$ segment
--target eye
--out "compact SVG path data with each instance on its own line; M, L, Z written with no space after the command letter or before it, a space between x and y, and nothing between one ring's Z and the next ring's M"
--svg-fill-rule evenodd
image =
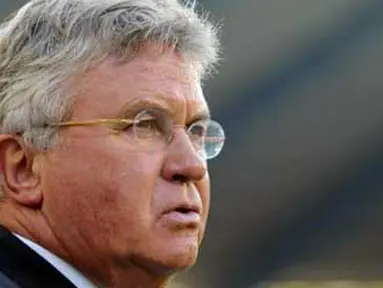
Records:
M208 125L208 121L206 120L200 120L202 121L198 121L189 126L188 131L189 135L193 137L202 138L206 136L207 127Z
M188 131L189 137L191 142L195 148L199 151L203 148L207 130L207 127L208 121L204 121L202 120L196 122L189 126Z
M136 130L136 132L141 133L155 133L159 131L160 129L156 118L146 118L148 119L144 119L137 121L139 122L135 122L134 126Z
M163 136L166 132L166 127L163 115L159 112L150 110L145 110L138 114L135 119L133 125L135 134L139 138L144 139L142 138L158 137Z

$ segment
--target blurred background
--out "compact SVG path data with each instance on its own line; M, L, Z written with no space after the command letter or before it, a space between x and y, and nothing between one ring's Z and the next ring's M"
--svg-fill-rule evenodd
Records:
M305 283L342 280L338 287L360 287L346 281L369 281L383 279L383 121L383 1L352 0L200 0L201 4L211 12L211 20L222 24L223 58L217 75L206 82L205 91L215 118L223 123L228 139L222 155L210 163L213 186L211 214L207 233L197 265L179 278L179 287L224 288L272 287L266 281L310 281ZM0 0L0 18L26 1L16 0ZM309 287L308 283L298 287Z

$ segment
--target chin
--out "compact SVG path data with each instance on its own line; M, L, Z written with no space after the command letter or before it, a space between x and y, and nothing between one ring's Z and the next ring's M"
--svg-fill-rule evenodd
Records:
M182 271L191 267L195 264L198 256L199 248L198 241L194 240L185 241L184 238L181 242L178 238L176 241L168 241L162 245L159 245L154 254L151 258L152 265L150 265L156 274L167 275Z
M187 246L185 247L173 247L174 251L168 251L170 252L167 258L164 262L164 263L168 267L174 270L179 271L189 268L195 264L197 259L198 253L198 247L194 246Z

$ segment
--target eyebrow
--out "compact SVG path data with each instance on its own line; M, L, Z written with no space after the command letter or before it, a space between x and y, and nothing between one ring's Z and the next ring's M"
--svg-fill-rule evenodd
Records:
M171 109L171 106L163 95L157 93L154 99L153 95L147 96L143 96L137 97L130 101L125 104L122 108L120 113L118 114L119 118L130 118L135 117L138 113L144 109L156 109L167 114L174 119L177 113L177 109ZM193 114L190 120L188 118L187 125L189 125L197 121L210 119L211 117L210 111L204 108L203 110Z
M211 115L209 111L205 111L203 112L199 112L193 115L193 116L190 121L189 120L186 124L186 126L192 125L191 124L196 122L199 121L207 120L211 118Z

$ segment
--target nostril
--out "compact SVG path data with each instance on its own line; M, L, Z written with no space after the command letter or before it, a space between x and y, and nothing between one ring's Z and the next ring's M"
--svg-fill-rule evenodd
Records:
M172 176L172 180L176 182L184 183L188 182L188 178L185 176L180 174L176 174Z

